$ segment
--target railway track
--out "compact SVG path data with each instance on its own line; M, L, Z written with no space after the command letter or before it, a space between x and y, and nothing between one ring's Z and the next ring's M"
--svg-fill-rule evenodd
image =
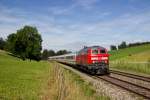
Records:
M87 74L89 76L95 79L101 79L110 83L117 86L127 90L128 91L129 91L136 94L141 96L149 100L150 100L150 89L136 84L130 82L114 77L113 77L109 75L98 76L94 76ZM131 74L123 72L110 70L111 73L113 73L128 77L136 79L141 80L148 82L150 82L150 78L148 77L141 76L133 74ZM75 68L75 67L74 65L62 63L63 64L64 64L71 67Z
M143 97L147 99L150 99L150 89L147 87L142 86L134 83L128 82L130 81L125 81L125 80L114 77L110 75L106 75L108 76L95 76L93 77L98 79L99 78L110 83L125 89L128 91L132 92ZM128 77L131 78L144 81L146 82L150 82L150 78L148 77L137 75L129 73L117 71L111 70L110 71L111 74L115 74Z
M109 76L91 76L96 79L101 79L108 82L112 84L120 87L127 90L128 91L132 92L143 97L147 99L150 99L150 89L148 88L143 87L129 82L113 77Z
M112 70L110 70L111 73L119 75L128 77L140 80L148 82L150 82L150 77L147 77L133 74L129 73L123 72Z

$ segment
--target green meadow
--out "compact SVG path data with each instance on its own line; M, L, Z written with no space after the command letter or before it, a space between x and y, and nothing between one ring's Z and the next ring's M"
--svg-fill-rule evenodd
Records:
M4 51L0 51L0 99L9 100L23 99L24 100L34 99L38 99L38 95L40 95L40 90L42 86L43 86L46 79L45 78L48 72L49 68L49 67L48 63L43 61L39 62L33 61L23 61L17 58L10 56L5 52Z
M149 59L150 59L150 44L146 44L148 45L143 45L139 46L131 47L123 49L111 51L109 52L110 56L110 60L112 61L117 60L119 60L123 58L128 58L126 59L130 58L132 60L133 60L137 58L137 56L141 58L141 61L145 60L143 61L145 61Z
M37 61L32 61L26 60L28 61L22 61L21 59L11 56L6 52L2 51L0 51L0 100L61 100L59 99L68 100L99 100L99 99L103 100L107 100L110 99L106 96L103 96L95 95L96 93L92 88L90 84L86 82L83 81L79 76L68 70L63 68L64 67L60 67L61 65L58 66L58 63L52 63L45 61L35 62Z
M134 72L139 74L140 73L149 74L150 76L150 44L146 44L148 45L144 45L133 47L123 49L114 51L111 51L109 52L110 56L110 67L114 69L118 69L121 70Z
M56 100L63 97L66 100L73 100L80 99L85 100L89 99L91 100L100 99L105 100L110 99L106 96L96 96L94 90L90 89L90 85L80 79L80 77L67 70L62 68L63 67L58 67L56 63L50 63L46 61L39 61L41 62L33 61L28 61L30 60L22 61L21 59L14 57L10 55L6 52L4 51L0 51L0 100L19 100L17 99L26 100L43 100L53 98L53 100ZM111 54L110 59L110 65L111 69L123 70L124 71L139 73L142 73L150 75L150 45L141 45L143 46L138 46L115 51L108 52ZM63 83L64 88L60 89L60 85L61 87ZM59 96L60 92L63 96ZM143 63L138 63L140 62L145 62ZM62 80L64 80L63 82L62 84Z

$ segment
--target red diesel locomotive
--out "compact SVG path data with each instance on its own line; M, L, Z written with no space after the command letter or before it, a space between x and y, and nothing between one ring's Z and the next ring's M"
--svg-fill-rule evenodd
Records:
M82 69L92 74L108 74L109 72L109 55L107 51L104 47L98 46L93 46L89 47L85 47L78 52L76 53L67 54L58 56L49 57L49 60L55 60L63 63L75 65L80 69Z

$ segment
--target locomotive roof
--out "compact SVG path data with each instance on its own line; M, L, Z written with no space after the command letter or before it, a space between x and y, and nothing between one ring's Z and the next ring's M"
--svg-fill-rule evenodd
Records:
M88 46L90 47L86 47L83 49L88 48L95 48L106 49L104 47L100 46Z

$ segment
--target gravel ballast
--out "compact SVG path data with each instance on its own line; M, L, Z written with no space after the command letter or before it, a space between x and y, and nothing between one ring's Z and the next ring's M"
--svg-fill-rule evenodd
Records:
M128 77L120 75L114 74L112 74L110 75L116 78L130 82L134 84L136 84L150 89L150 88L149 85L150 87L150 82L148 82L141 80Z
M97 94L101 94L109 96L111 99L112 100L137 100L141 99L139 100L143 99L143 98L135 94L121 88L111 84L107 82L100 79L98 80L91 77L87 75L86 74L79 71L71 67L61 64L58 63L58 64L66 69L68 69L79 75L79 76L87 82L91 84L92 84L93 88L96 90Z

